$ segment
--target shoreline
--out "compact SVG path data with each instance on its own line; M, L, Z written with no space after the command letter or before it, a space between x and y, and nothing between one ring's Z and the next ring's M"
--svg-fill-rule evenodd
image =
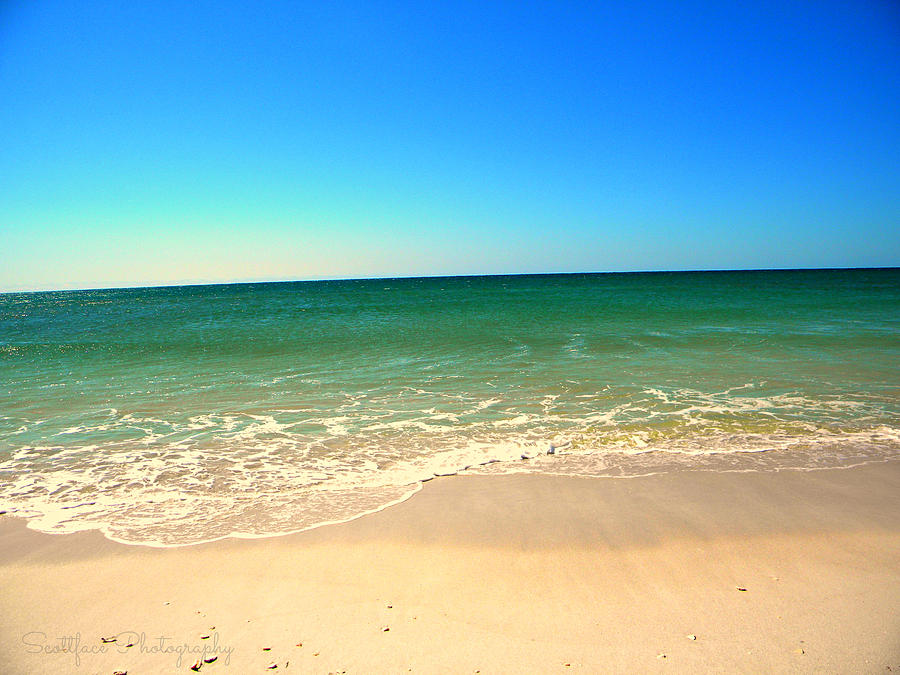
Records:
M684 472L619 480L520 473L494 476L461 475L430 481L405 502L350 521L265 539L228 539L174 549L112 543L97 531L51 536L27 529L21 518L0 518L0 662L5 672L185 672L202 650L223 649L201 672L265 672L269 662L301 672L649 672L706 670L792 672L833 671L882 672L900 662L900 461L849 468L745 473ZM100 649L100 637L130 633L133 647L111 642L102 653L73 654L76 634L81 647ZM151 649L165 636L164 646L183 645L181 653Z
M155 549L174 549L197 546L232 540L261 540L291 536L346 523L390 509L414 497L430 482L449 478L470 477L490 478L526 475L595 480L622 480L641 479L672 474L694 473L735 474L793 472L837 471L900 461L900 456L862 457L851 463L815 466L805 466L777 463L752 465L751 461L771 451L743 451L741 459L748 464L742 468L724 468L715 466L713 462L721 456L731 459L733 453L710 453L701 456L707 465L693 468L683 465L664 464L662 469L645 473L597 474L557 471L546 467L535 470L510 470L494 474L477 471L485 466L504 463L500 460L492 460L473 467L468 466L453 472L437 474L400 487L408 488L405 495L370 509L342 518L322 522L292 530L259 534L235 532L209 539L202 539L194 542L173 544L126 540L112 535L102 527L91 527L80 530L52 532L30 527L31 516L16 510L0 511L0 520L3 516L22 521L29 530L51 536L65 536L95 532L100 534L105 540L124 546L134 546ZM522 456L521 461L531 461L542 456ZM586 457L575 455L578 460Z

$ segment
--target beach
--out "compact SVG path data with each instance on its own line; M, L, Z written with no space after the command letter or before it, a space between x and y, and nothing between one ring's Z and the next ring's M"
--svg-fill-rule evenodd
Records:
M866 269L379 279L0 294L0 673L66 673L279 672L328 673L886 672L900 667L900 342L900 269Z
M449 477L432 480L407 501L353 521L280 537L224 540L193 546L158 548L117 544L95 531L53 536L26 529L23 519L5 516L0 521L0 662L4 673L185 673L200 658L216 658L200 667L203 673L283 672L342 673L723 672L888 672L900 668L900 461L887 461L840 469L732 472L682 471L630 478L590 478L533 474Z
M243 3L81 3L3 2L0 15L0 320L0 675L289 674L900 673L900 60L897 3Z

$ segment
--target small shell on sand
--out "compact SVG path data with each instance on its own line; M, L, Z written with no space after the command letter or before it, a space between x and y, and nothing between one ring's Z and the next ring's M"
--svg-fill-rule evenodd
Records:
M272 648L269 646L261 648L264 651L270 651Z
M736 591L737 590L741 592L746 592L748 588L744 587L736 587Z
M202 666L202 661L198 659L190 668L192 670L196 672L200 670Z
M274 663L270 663L267 667L267 669L275 669L278 667L276 663L272 662Z
M114 671L113 675L127 675L127 671Z
M382 631L385 632L389 632L390 630L391 629L387 626L383 626L385 627L382 627Z
M209 657L204 659L203 660L204 663L208 664L212 663L216 661L218 657L214 655L214 656Z
M200 635L200 639L203 640L209 639L210 635L208 634L202 634L204 635Z
M688 639L693 641L697 640L697 636L693 634L690 634L686 636Z
M667 657L668 656L664 653L661 653L657 655L658 660L659 659L666 659Z
M118 636L104 637L103 638L102 635L100 639L102 643L111 643L116 641L117 637Z

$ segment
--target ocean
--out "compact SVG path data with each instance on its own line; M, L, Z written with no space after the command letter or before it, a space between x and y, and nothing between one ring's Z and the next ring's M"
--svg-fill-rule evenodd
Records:
M536 275L293 282L0 294L0 510L26 517L31 528L56 534L96 528L117 542L174 547L222 538L272 536L350 519L404 500L437 475L533 472L622 478L684 470L745 471L842 467L900 457L900 269Z

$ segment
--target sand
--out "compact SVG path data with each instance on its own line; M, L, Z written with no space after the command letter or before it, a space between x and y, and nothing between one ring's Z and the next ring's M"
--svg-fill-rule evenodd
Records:
M607 479L528 475L438 478L405 503L351 522L278 538L224 541L170 550L114 544L95 532L54 537L29 531L18 518L0 517L0 673L186 673L199 656L218 658L200 669L205 674L283 672L337 673L878 672L900 671L900 461L844 469L750 473L688 472L629 479Z

